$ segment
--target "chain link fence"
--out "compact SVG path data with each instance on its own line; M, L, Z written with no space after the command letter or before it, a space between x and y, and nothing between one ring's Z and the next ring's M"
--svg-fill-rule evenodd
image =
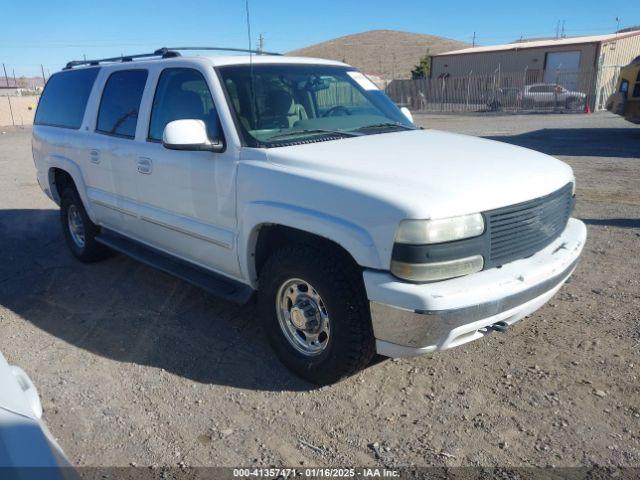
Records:
M552 80L543 78L543 72L539 70L527 70L519 72L502 72L498 70L491 74L478 75L471 73L467 75L454 77L446 75L436 78L409 80L394 80L386 87L386 92L395 103L416 112L490 112L494 111L513 112L580 112L603 109L607 98L614 92L620 67L616 66L586 71L559 71L554 75Z

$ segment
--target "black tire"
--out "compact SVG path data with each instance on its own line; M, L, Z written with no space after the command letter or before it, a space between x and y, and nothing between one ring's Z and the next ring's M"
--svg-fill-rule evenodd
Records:
M290 369L301 377L318 385L332 384L365 368L370 364L375 354L375 345L369 308L361 272L346 255L340 255L328 248L294 244L284 247L272 254L265 264L260 275L259 306L264 330L279 359ZM322 299L329 317L330 333L323 352L312 356L299 352L286 336L278 318L276 303L280 288L290 279L300 279L312 285Z
M502 109L502 105L500 101L491 101L488 106L490 111L499 111Z
M95 238L100 232L100 227L94 224L88 216L80 198L77 192L74 188L69 187L64 190L61 196L60 209L60 219L64 237L68 247L76 258L82 262L88 263L98 261L108 257L112 252L106 247L95 240ZM84 229L84 244L80 245L73 237L69 224L69 213L70 209L75 209L79 215Z
M533 100L531 99L524 99L522 102L522 108L525 110L533 110L535 105Z
M574 111L580 108L580 100L576 98L570 98L566 100L566 104L565 105L567 110L572 111Z

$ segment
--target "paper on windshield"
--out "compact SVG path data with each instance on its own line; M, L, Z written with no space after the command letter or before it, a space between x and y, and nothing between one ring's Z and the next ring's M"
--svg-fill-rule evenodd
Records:
M363 74L357 71L348 71L347 74L361 86L365 90L378 90L377 86Z

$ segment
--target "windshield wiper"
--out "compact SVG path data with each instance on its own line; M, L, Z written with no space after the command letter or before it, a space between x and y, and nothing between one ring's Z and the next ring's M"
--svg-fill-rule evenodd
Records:
M354 129L354 131L360 131L370 129L381 128L392 127L396 127L401 128L405 130L416 130L416 127L408 126L398 122L383 122L381 123L367 125Z
M299 130L281 133L267 138L266 141L275 140L275 139L284 138L291 136L310 134L324 134L341 135L347 137L351 137L360 136L363 134L353 132L340 130L322 129L305 129L303 130Z

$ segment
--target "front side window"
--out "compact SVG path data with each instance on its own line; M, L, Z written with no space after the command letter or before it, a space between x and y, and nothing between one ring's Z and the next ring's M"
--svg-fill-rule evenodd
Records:
M34 122L37 125L44 125L75 129L79 129L83 119L88 99L100 68L86 68L77 70L65 71L55 74L49 78L39 103Z
M363 74L348 67L321 65L294 65L290 64L264 65L236 65L217 68L231 107L236 118L236 123L247 145L257 147L273 147L308 141L335 140L345 137L391 132L415 128L393 102L368 79Z
M96 131L106 134L134 139L140 105L145 86L148 73L146 70L123 70L112 73L108 79L104 88L99 109Z
M221 135L218 117L210 91L204 77L199 71L189 68L167 68L161 74L156 89L152 108L148 139L161 142L165 126L170 122L176 120L189 119L204 120L210 139L218 139Z
M639 69L637 76L636 81L633 92L633 97L640 97L640 71Z

